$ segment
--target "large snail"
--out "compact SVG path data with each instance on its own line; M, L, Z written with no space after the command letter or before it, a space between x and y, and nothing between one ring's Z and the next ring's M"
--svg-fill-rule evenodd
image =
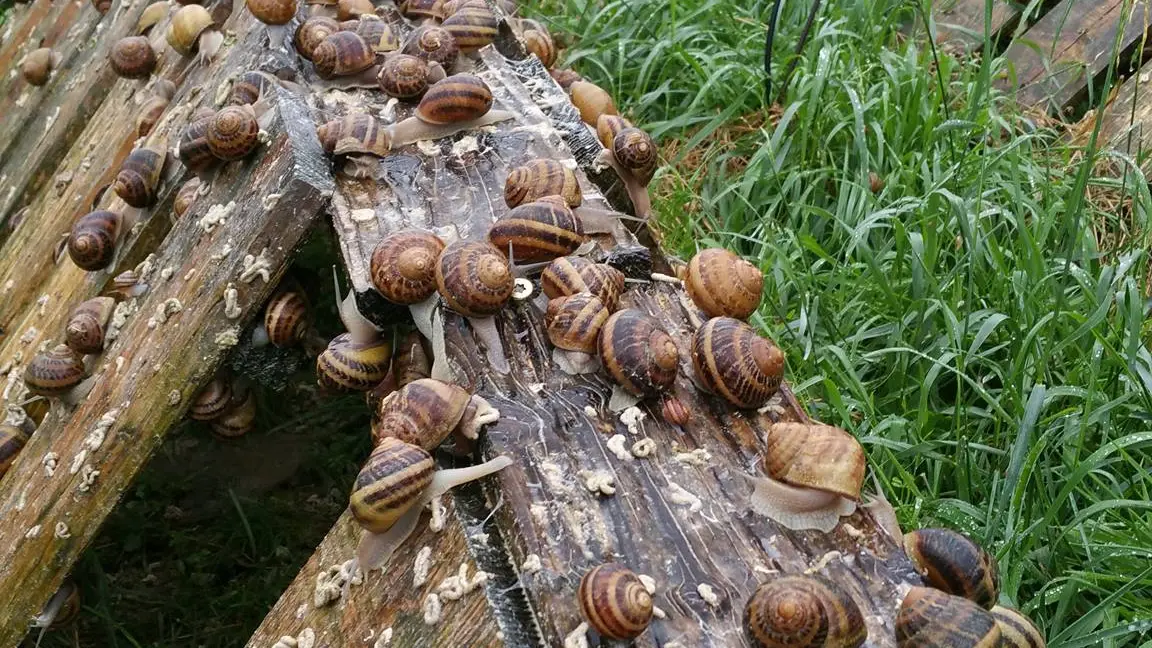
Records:
M215 114L209 122L205 135L209 150L218 159L225 161L238 160L246 156L258 146L260 127L252 105L226 106Z
M744 628L754 648L858 648L867 638L867 630L862 613L854 600L830 580L816 575L777 575L759 586L746 605L744 617Z
M456 44L455 39L449 31L437 25L425 25L415 30L407 39L401 49L402 53L417 56L431 63L438 63L446 70L451 70L458 60L459 48Z
M609 93L596 85L581 79L571 82L567 89L572 102L579 112L582 121L595 128L601 115L617 115L618 111Z
M352 31L338 31L329 35L313 49L312 58L317 75L323 79L330 80L340 77L339 87L374 87L376 83L376 53L363 37Z
M77 266L88 271L96 271L112 265L122 241L134 223L135 215L130 212L124 214L103 210L99 210L89 213L77 220L73 226L67 240L67 249L70 257Z
M72 312L66 325L65 336L66 345L79 354L97 354L103 350L105 337L115 306L114 298L104 296L90 299L79 304Z
M445 245L439 237L429 232L414 230L405 230L388 235L377 244L371 256L370 269L372 283L379 292L391 302L410 306L414 322L424 336L432 339L432 308L437 298L436 267Z
M582 205L583 197L575 172L559 161L548 159L535 159L510 170L505 182L505 202L509 207L516 208L525 204L545 200L557 196L570 208L586 233L613 232L618 218L632 218L618 212Z
M1001 644L1001 632L992 614L969 600L926 587L912 587L903 599L895 620L896 639L898 648L999 648Z
M438 64L430 64L420 57L404 54L395 54L388 57L380 67L377 79L380 89L390 96L404 100L418 99L424 95L430 84L444 78L444 69Z
M213 59L223 44L223 34L215 24L210 14L203 6L192 4L184 6L175 13L168 27L166 38L169 45L181 55L187 57L196 55L201 63L207 63Z
M431 363L428 352L425 347L423 338L419 332L412 331L403 338L398 344L392 366L392 372L396 389L402 389L407 385L419 379L429 378L431 374Z
M625 392L639 398L656 396L670 388L677 376L679 364L679 351L672 337L662 329L655 319L635 309L626 309L614 313L602 326L599 343L599 351L601 362L615 383ZM625 399L617 390L613 395L613 401L619 404ZM611 409L619 409L618 404Z
M753 313L759 305L763 286L763 275L757 267L732 252L722 248L710 248L697 253L689 262L684 279L684 286L691 299L708 317L726 317L745 319Z
M722 397L737 407L750 409L762 407L776 392L782 382L785 358L784 353L769 340L760 336L746 322L726 317L717 317L707 321L693 336L691 354L696 377L705 389Z
M140 208L149 207L156 203L160 181L166 155L165 146L155 146L135 149L126 158L112 184L113 191L130 206Z
M227 405L218 415L211 419L210 425L213 435L219 438L235 438L245 435L253 429L255 420L257 414L255 393L250 387L241 383L233 384L230 393L231 397Z
M182 185L178 191L173 203L173 213L178 218L182 217L191 207L199 197L202 184L198 177L193 176Z
M213 154L208 142L207 132L216 112L209 111L210 114L198 116L192 120L182 133L177 146L177 155L182 164L202 178L206 178L209 173L222 161Z
M547 266L541 275L541 286L544 294L550 299L587 292L597 296L610 311L616 310L621 295L625 288L625 275L612 266L594 263L583 257L570 256L556 259Z
M417 22L434 21L443 19L442 6L444 0L403 0L399 5L399 10L403 16Z
M297 11L297 0L247 0L246 3L249 10L256 19L267 26L269 45L273 48L279 48L283 45L287 30L287 26L295 16Z
M329 36L340 31L340 25L335 19L324 16L312 16L303 22L296 30L293 39L295 48L300 55L307 60L312 61L316 48Z
M499 412L480 396L470 394L458 386L428 378L421 378L408 383L381 400L375 412L372 428L373 441L378 445L386 438L393 438L432 451L451 435L456 437L458 446L477 439L481 427L499 420Z
M130 79L147 79L155 69L157 62L156 53L149 38L145 36L128 36L117 41L109 51L109 62L114 72L120 77Z
M1046 642L1042 633L1028 617L1018 610L1009 607L997 605L990 610L1001 633L1001 641L1000 648L1046 648Z
M477 4L473 3L463 7L443 21L442 27L452 35L461 52L467 53L474 52L494 41L498 32L499 20L485 4Z
M399 49L400 45L399 37L391 24L385 22L373 13L365 13L357 20L349 22L355 24L354 31L362 37L372 50L378 54L389 53Z
M33 618L30 626L34 628L41 628L42 632L47 629L64 627L76 621L81 611L81 605L79 589L73 581L67 579L57 590L45 605L41 612Z
M311 329L311 313L307 299L303 293L295 290L282 290L271 298L266 306L263 326L254 333L254 345L266 341L275 346L283 348L293 346L305 341Z
M68 405L72 405L84 399L94 386L94 377L89 379L81 356L64 344L59 344L50 350L36 355L26 367L24 373L25 385L32 394L48 398L56 398Z
M447 246L438 260L435 277L438 290L448 308L468 318L477 336L486 348L488 359L497 370L506 371L507 363L503 355L502 345L493 315L502 309L511 297L514 285L514 277L508 260L500 250L486 242L458 241ZM439 349L440 344L434 335L433 343ZM441 360L438 353L436 360Z
M610 312L599 298L589 293L580 293L575 295L555 298L549 301L545 316L546 331L554 347L553 360L562 370L572 374L595 372L599 367L595 357L602 328L610 316Z
M999 594L999 571L996 559L965 535L947 528L928 528L905 533L903 540L905 551L924 577L927 584L950 594L967 598L989 610L996 604Z
M21 73L26 82L35 86L44 86L50 78L53 71L59 67L62 62L62 54L49 48L39 48L26 55L20 65Z
M590 569L581 579L577 593L579 607L588 624L604 637L618 640L633 639L643 633L650 623L653 613L653 600L645 585L635 573L617 563L606 563Z
M583 224L563 200L556 195L533 202L523 203L498 219L490 228L488 234L489 241L497 248L508 253L511 260L519 262L533 262L548 261L574 252L585 240Z

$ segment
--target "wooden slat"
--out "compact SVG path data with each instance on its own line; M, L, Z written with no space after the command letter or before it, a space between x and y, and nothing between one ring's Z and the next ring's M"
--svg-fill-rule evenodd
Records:
M1011 45L1004 54L1011 67L1011 77L1000 81L1002 87L1010 88L1013 83L1018 90L1016 97L1021 105L1039 107L1051 112L1062 110L1083 96L1091 82L1107 70L1119 34L1121 63L1126 64L1126 57L1142 38L1152 17L1148 12L1148 0L1102 0L1095 2L1065 0L1050 11Z
M1116 95L1104 110L1098 144L1098 148L1112 147L1137 159L1147 158L1149 150L1152 149L1152 102L1149 97L1152 93L1152 76L1148 72L1138 71L1117 88ZM1087 137L1094 122L1090 122L1082 136Z
M936 43L941 44L958 44L967 48L976 48L983 44L986 32L994 43L1002 34L1014 28L1020 18L1020 11L1017 5L1007 0L993 0L991 18L986 28L986 0L937 0L933 5L932 15L936 25Z

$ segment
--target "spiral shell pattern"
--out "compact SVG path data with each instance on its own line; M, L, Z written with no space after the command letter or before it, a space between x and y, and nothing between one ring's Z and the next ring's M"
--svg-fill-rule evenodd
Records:
M85 378L85 370L81 357L63 343L46 352L37 354L27 366L24 373L25 384L31 393L47 397L61 396L80 383Z
M14 462L19 453L27 442L29 437L21 428L12 425L4 424L0 426L0 478L2 478Z
M672 385L678 372L679 352L675 342L668 333L661 329L653 318L637 310L627 309L615 313L606 321L602 329L599 344L600 358L612 379L628 392L640 397L657 395Z
M306 298L298 291L285 291L272 298L266 307L264 323L270 343L278 347L288 347L296 344L304 339L310 326L310 310Z
M146 148L139 148L132 151L124 161L112 185L113 191L130 206L140 208L152 206L156 201L164 159L164 153Z
M247 7L254 17L261 22L270 25L286 25L296 16L297 6L296 0L246 0Z
M418 117L425 122L432 124L451 124L474 120L486 114L493 106L493 97L487 84L481 78L468 74L460 74L447 77L435 83L429 88L419 104L416 112Z
M182 163L189 169L193 171L203 171L209 169L218 164L220 160L214 155L208 142L207 133L213 117L209 116L194 120L182 133L177 150L177 154Z
M600 299L588 293L580 293L575 295L552 299L548 304L545 319L547 334L553 345L561 349L592 354L596 352L599 335L610 314Z
M349 509L356 520L365 530L374 533L384 533L409 509L418 502L423 492L431 483L436 466L430 454L419 447L391 438L384 438L376 447L357 476L351 493Z
M590 625L605 637L622 640L636 638L648 627L653 613L652 597L638 576L630 570L616 563L606 563L589 570L582 578L578 589L577 596L581 612Z
M964 534L945 528L928 528L910 532L904 535L904 549L930 586L953 595L965 597L988 610L995 605L999 595L999 571L996 559Z
M360 18L354 31L361 36L374 52L383 53L397 50L400 45L399 38L391 25L379 19L373 14L364 14Z
M214 419L220 416L231 406L233 390L230 382L226 377L216 376L195 395L189 409L189 417L198 420L206 421Z
M507 206L514 208L526 203L535 201L546 196L560 195L569 207L574 208L582 204L582 194L575 172L560 162L552 159L536 159L510 170L505 182L504 196Z
M554 42L550 34L546 31L542 30L531 29L524 31L523 36L524 43L527 50L538 57L545 68L550 68L555 64L557 57L557 50Z
M369 391L384 379L390 369L391 349L390 343L381 340L365 343L354 342L347 332L333 339L317 359L317 382L323 388L335 391Z
M327 79L355 74L375 65L375 53L360 35L349 31L338 31L326 37L313 51L313 61L317 74L322 78Z
M757 267L730 251L720 248L710 248L697 253L689 262L684 282L686 291L695 304L709 317L730 317L744 320L756 310L760 303L763 286L763 275Z
M673 425L683 426L691 420L691 413L683 401L674 396L669 396L664 399L662 403L661 410L662 416L665 421Z
M111 318L115 305L115 300L110 297L97 297L85 301L76 306L71 314L65 330L65 340L67 346L79 354L94 354L99 353L103 350L106 327Z
M144 79L149 77L156 67L157 61L156 55L147 36L129 36L119 40L114 44L109 53L109 61L114 72L122 78L135 79Z
M755 648L857 648L867 639L867 629L860 609L850 597L831 581L819 576L782 575L775 577L759 586L745 607L744 624L748 636Z
M766 434L765 469L774 479L795 486L831 492L852 500L859 500L866 468L866 458L863 448L851 434L837 427L814 423L779 422L770 426Z
M1001 632L1001 643L1000 648L1046 648L1046 642L1042 633L1029 618L1016 609L997 605L990 610Z
M426 25L416 29L403 46L402 53L418 56L429 62L436 62L446 69L451 69L458 59L459 49L452 34L441 26Z
M510 298L514 285L514 279L507 259L498 249L485 242L470 242L458 241L447 246L441 255L436 270L437 287L447 306L458 313L471 317L484 317L497 313Z
M705 388L721 396L737 407L751 409L763 406L776 392L782 382L785 358L784 353L769 340L760 336L748 325L740 320L724 317L709 319L693 336L691 351L693 365L698 378Z
M420 231L403 231L389 235L379 242L372 253L370 269L373 284L387 300L400 304L413 304L429 298L437 291L436 272L437 262L445 246L444 242L432 233Z
M227 438L236 438L248 433L253 429L256 416L256 405L254 393L249 389L245 389L242 394L238 394L233 389L233 398L239 396L239 401L233 400L227 408L217 417L211 420L211 430L215 436Z
M380 87L386 94L399 99L414 99L423 95L429 87L429 71L427 63L419 57L404 54L400 54L389 57L381 67L377 79Z
M486 6L482 7L473 5L464 7L443 21L442 25L453 37L461 52L468 53L476 51L494 41L498 32L498 19Z
M646 184L651 180L657 165L657 149L651 137L642 130L635 128L626 128L615 134L612 146L613 154L619 164L633 174L642 184Z
M275 78L266 72L256 71L248 71L237 78L233 83L229 100L229 105L235 106L256 104L276 83Z
M330 17L320 16L312 16L303 22L295 31L293 42L298 53L304 58L310 61L314 60L315 49L327 38L341 29L338 22Z
M582 223L562 201L549 201L541 200L520 205L498 219L491 227L488 234L489 241L501 251L511 250L511 258L516 261L530 262L550 260L574 252L585 240Z
M249 154L259 143L259 125L251 108L246 106L229 106L219 111L209 123L206 135L209 148L214 156L225 161L238 160Z
M998 648L1001 644L1001 633L992 614L969 600L926 587L912 587L906 595L900 607L895 620L897 644L900 648L932 648L938 646L952 648Z
M107 267L112 261L118 241L121 218L119 214L104 210L98 210L85 215L77 220L72 229L67 242L68 253L74 264L85 270L94 271Z
M615 268L604 264L595 264L583 257L568 256L555 259L546 267L541 276L541 286L545 295L552 299L584 292L590 293L598 297L610 311L615 311L625 287L625 275Z
M442 443L462 420L471 400L470 394L458 386L427 378L422 378L411 382L383 399L376 410L372 427L373 439L378 445L384 438L393 438L408 444L420 447L430 452Z

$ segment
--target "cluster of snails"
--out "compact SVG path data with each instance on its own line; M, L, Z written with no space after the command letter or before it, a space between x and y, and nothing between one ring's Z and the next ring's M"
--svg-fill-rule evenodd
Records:
M195 420L208 422L214 435L224 438L235 438L250 432L253 428L256 416L256 402L254 390L246 381L221 373L216 376L196 394L188 411L188 416Z

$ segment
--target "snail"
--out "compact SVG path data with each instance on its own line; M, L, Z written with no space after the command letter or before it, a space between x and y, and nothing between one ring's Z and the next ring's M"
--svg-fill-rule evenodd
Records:
M278 347L289 347L304 341L310 329L310 309L306 298L302 293L292 290L279 291L266 305L263 325L253 337L258 337Z
M415 30L408 38L401 49L401 53L417 56L424 59L430 63L439 63L444 70L451 70L458 60L459 50L454 38L449 31L438 25L425 25Z
M391 438L385 438L376 447L356 478L351 495L349 507L354 518L365 531L357 549L357 554L353 567L360 567L367 572L380 567L415 529L424 505L456 486L487 476L512 464L510 457L501 456L476 466L446 470L437 470L432 456L422 448Z
M468 318L476 335L487 350L487 356L494 369L506 372L507 366L497 328L493 317L510 299L514 285L512 270L508 260L501 251L489 243L458 241L445 247L436 264L435 278L438 292L448 308ZM443 348L439 334L432 337L435 350ZM442 354L434 351L434 361L440 361ZM434 371L433 376L440 376L439 372Z
M644 219L649 217L651 212L651 202L647 187L655 171L657 164L657 151L655 143L644 131L633 127L624 128L614 132L611 128L601 129L597 130L613 134L611 144L606 143L599 159L613 168L624 183L637 217ZM612 119L609 115L602 115L598 120Z
M218 418L231 406L232 396L232 383L226 376L217 375L206 385L198 391L193 400L189 409L189 417L197 420L208 421Z
M1046 642L1043 635L1031 620L1020 611L1013 608L998 605L991 608L991 613L1001 633L1001 641L1000 648L1046 648Z
M316 363L317 381L321 388L337 391L368 391L384 380L390 370L391 344L382 338L374 324L362 315L357 306L354 292L350 291L339 306L340 317L347 331L333 339L318 356Z
M66 580L57 590L45 605L41 612L31 622L30 627L45 629L63 627L73 622L78 618L81 608L79 589L72 580Z
M458 444L477 439L481 427L499 420L499 412L480 396L470 394L458 386L428 378L421 378L408 383L381 400L374 413L372 432L374 443L378 445L386 438L391 438L432 451L451 435L457 436Z
M549 32L538 25L533 26L539 28L525 29L522 33L522 39L527 50L538 57L545 68L551 68L555 63L558 55L556 46Z
M14 462L17 456L29 440L29 436L21 427L5 423L0 425L0 479L4 476Z
M148 37L144 36L128 36L117 41L109 51L109 62L114 72L120 77L130 79L147 79L153 72L157 64L156 54Z
M751 500L752 509L790 529L817 529L827 533L835 527L840 517L853 513L859 500L866 466L866 458L862 447L852 435L841 429L823 424L793 423L774 423L767 431L764 466L767 476L747 479L755 485Z
M423 58L405 54L397 54L388 57L380 67L377 79L380 88L388 95L403 100L416 99L424 95L430 84L444 77L444 69L438 64L429 65Z
M65 339L66 345L78 354L97 354L103 351L105 335L115 307L115 300L110 297L104 296L90 299L82 302L74 308L70 315L65 331Z
M138 19L135 32L140 35L148 34L152 29L169 15L172 7L167 1L159 1L151 3L147 6ZM154 51L160 49L155 45L160 45L159 40L153 47Z
M683 426L691 420L691 412L682 400L674 396L666 396L663 401L661 407L662 418L671 425Z
M1001 645L1001 632L992 614L969 600L926 587L913 587L905 594L894 623L898 648L997 648Z
M739 408L754 409L763 406L777 391L782 381L785 358L784 353L769 340L760 336L746 322L726 317L709 319L692 337L691 355L696 377L703 388L722 397Z
M432 339L431 309L437 299L436 266L446 244L433 233L414 230L395 232L384 238L375 247L371 256L370 274L373 285L385 298L394 303L410 306L414 322L424 336Z
M575 172L560 162L552 159L536 159L510 170L505 181L504 190L505 203L512 209L524 203L535 201L547 196L556 195L561 196L570 208L580 207L582 200L582 194Z
M392 52L400 48L399 38L393 27L373 13L365 13L356 21L354 31L362 37L372 50L378 54Z
M549 74L564 91L568 92L573 84L578 81L582 81L583 77L571 69L550 69Z
M466 74L457 74L445 78L435 83L428 89L417 108L416 115L388 127L386 131L391 150L422 140L446 137L461 131L505 121L514 117L511 113L500 110L492 110L493 97L486 83L478 77Z
M112 285L110 289L105 292L105 296L109 296L118 301L120 301L138 297L146 293L149 287L148 284L142 281L140 276L134 270L127 270L115 276L112 280Z
M412 331L398 345L392 365L392 372L397 389L401 389L410 383L423 378L429 378L431 373L431 363L424 345L424 341L420 333Z
M584 257L569 256L556 259L546 267L541 275L541 286L544 294L550 299L585 292L596 295L610 311L616 310L620 296L625 290L625 277L623 273L609 265L593 263Z
M445 0L442 6L442 13L445 18L452 16L465 7L476 6L484 8L488 7L486 0ZM510 16L516 13L518 7L515 0L496 0L495 3L504 13Z
M253 108L249 105L225 107L215 114L208 124L205 135L209 150L216 158L226 161L238 160L249 154L259 143L260 127Z
M89 213L77 220L72 228L67 241L67 249L70 257L77 266L88 271L97 271L114 264L117 251L126 233L133 226L134 217L104 210L98 210Z
M196 200L198 198L201 186L200 179L194 176L184 183L177 192L173 205L173 213L178 218L182 217Z
M51 350L37 354L25 368L24 379L29 392L47 398L57 398L66 404L73 405L84 399L94 385L94 378L88 378L81 356L64 344L59 344Z
M554 346L553 361L563 370L570 374L591 373L599 368L595 355L601 330L611 314L599 298L588 293L581 293L573 295L555 298L548 302L545 318L547 335Z
M207 63L213 59L223 44L223 34L217 27L208 11L202 5L190 4L179 9L172 18L166 34L167 43L182 56L186 57L197 55L200 63Z
M777 575L759 586L746 605L744 616L744 629L754 648L858 648L867 638L867 630L862 613L853 599L832 581L817 575Z
M618 111L611 96L604 90L595 84L582 80L573 81L567 88L571 101L580 114L581 120L590 126L595 127L601 115L617 115Z
M145 137L150 133L165 111L175 94L176 87L174 83L166 79L158 79L153 87L151 95L142 106L136 120L136 135L141 138Z
M155 204L166 154L165 146L155 146L135 149L127 156L112 184L113 191L126 203L132 207L141 208L149 207Z
M323 17L336 19L337 13L337 8L338 0L305 0L308 10L309 16L314 17Z
M443 16L441 8L444 0L404 0L399 6L399 10L403 16L415 21L430 21L441 20Z
M350 31L338 31L329 35L313 49L312 59L317 75L323 79L330 80L339 77L351 77L355 75L355 79L341 79L340 84L366 84L373 88L376 84L376 54L364 39L357 33Z
M256 404L254 391L243 385L233 385L231 392L231 398L226 408L217 416L210 421L210 425L213 435L219 438L236 438L248 433L253 429L256 416Z
M498 32L499 20L485 4L469 4L464 6L443 21L442 27L452 35L461 52L466 53L472 53L493 42Z
M276 78L270 74L260 71L248 71L236 78L232 85L228 101L230 106L254 105L261 101L278 82Z
M650 623L653 613L653 603L651 595L639 577L632 571L616 563L606 563L590 569L582 578L577 591L577 598L581 612L588 624L604 637L619 640L633 639L643 633Z
M39 48L26 55L20 65L21 73L26 82L35 86L44 86L50 78L53 71L59 67L63 59L62 54L49 48Z
M602 327L599 343L599 354L602 363L614 382L627 393L637 397L656 396L671 387L678 373L679 351L672 337L661 328L655 319L635 309L625 309L612 314ZM616 389L609 408L616 410L623 397Z
M488 239L497 249L509 251L509 258L514 261L530 262L547 261L573 253L585 240L582 222L568 207L564 200L554 196L557 200L542 200L521 204L497 220L489 229Z
M205 178L209 172L219 165L220 161L212 152L208 142L207 133L215 113L193 120L184 130L177 145L177 156L186 168Z
M295 17L297 10L297 0L246 0L246 4L249 11L258 21L266 25L269 44L272 48L282 48L287 31L287 26Z
M324 16L311 16L296 29L294 36L294 45L297 51L303 58L312 61L314 56L315 49L329 36L340 30L340 25L335 19Z
M730 251L720 248L710 248L697 253L689 262L684 280L685 289L692 300L708 317L726 317L745 319L753 313L759 305L763 286L763 275L757 267Z
M946 528L928 528L909 532L903 536L903 544L906 552L929 586L954 595L964 597L989 610L996 604L999 594L999 572L997 560L965 535Z
M367 14L374 15L375 8L369 0L337 0L337 19L341 21L346 21L358 18L362 15Z

